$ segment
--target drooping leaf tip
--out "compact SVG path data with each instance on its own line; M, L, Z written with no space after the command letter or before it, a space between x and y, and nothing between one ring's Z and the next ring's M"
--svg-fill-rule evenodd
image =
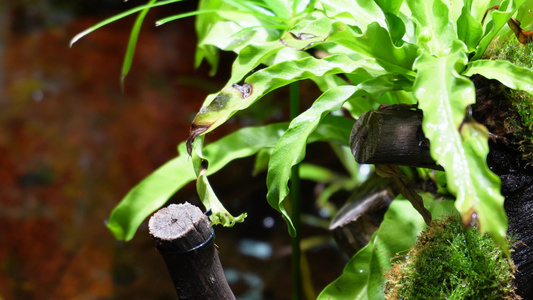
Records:
M115 223L109 222L108 223L107 221L106 226L111 232L115 238L115 239L123 241L127 241L131 240L132 237L127 238L125 235L124 230L121 226Z
M92 32L92 29L89 28L79 33L71 39L70 44L69 42L69 47L72 47L74 43L75 43L80 39L89 33Z
M196 137L200 136L200 135L208 130L209 126L201 126L195 125L193 120L193 123L190 130L189 136L186 141L186 146L189 156L191 156L192 152L192 144L194 141Z

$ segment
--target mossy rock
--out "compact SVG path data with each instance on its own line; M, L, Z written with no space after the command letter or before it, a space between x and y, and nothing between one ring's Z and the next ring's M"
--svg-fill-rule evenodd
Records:
M479 234L478 228L466 228L463 224L460 217L455 214L440 220L433 221L430 227L419 236L416 243L404 258L393 264L393 268L386 273L385 299L473 299L480 300L487 299L521 299L514 291L512 282L516 268L510 258L505 256L489 236Z
M522 158L528 165L533 165L533 96L525 92L513 90L506 88L502 86L500 93L499 102L497 106L506 111L506 117L501 121L503 127L498 128L503 135L510 136L510 141L522 154ZM483 58L493 60L506 60L511 62L520 67L533 69L533 44L521 45L512 35L493 40L485 53Z

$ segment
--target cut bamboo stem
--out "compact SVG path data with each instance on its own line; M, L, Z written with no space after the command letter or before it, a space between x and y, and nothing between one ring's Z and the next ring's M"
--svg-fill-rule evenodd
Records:
M149 232L155 242L156 247L164 260L173 282L179 299L235 299L224 274L214 242L214 232L206 215L197 207L185 202L185 204L173 204L156 212L149 220Z

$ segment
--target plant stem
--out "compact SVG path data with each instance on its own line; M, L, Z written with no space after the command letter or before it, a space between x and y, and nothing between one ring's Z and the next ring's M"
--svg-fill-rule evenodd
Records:
M293 288L292 299L297 300L302 299L302 286L300 262L301 255L300 240L300 213L301 209L300 188L299 163L291 169L291 203L292 219L295 230L295 235L292 239L292 268ZM290 116L292 120L298 116L300 111L299 86L299 82L295 82L290 85Z

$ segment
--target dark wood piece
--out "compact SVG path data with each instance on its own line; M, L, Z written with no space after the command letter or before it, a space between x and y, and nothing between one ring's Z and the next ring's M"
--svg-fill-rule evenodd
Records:
M376 111L370 111L363 114L354 125L351 133L350 142L352 153L357 162L363 164L392 164L416 167L421 167L442 170L430 156L429 147L429 141L425 136L421 128L423 115L421 110L380 110Z
M206 215L197 207L185 202L185 204L173 204L156 212L149 220L149 231L158 249L164 260L173 282L179 299L235 299L225 277L214 243L214 232Z
M344 252L350 257L356 253L362 248L368 244L372 235L379 227L390 204L399 193L399 189L395 184L391 178L383 178L377 175L373 175L373 177L368 180L352 194L350 198L347 202L339 211L332 221L329 228L337 243Z

